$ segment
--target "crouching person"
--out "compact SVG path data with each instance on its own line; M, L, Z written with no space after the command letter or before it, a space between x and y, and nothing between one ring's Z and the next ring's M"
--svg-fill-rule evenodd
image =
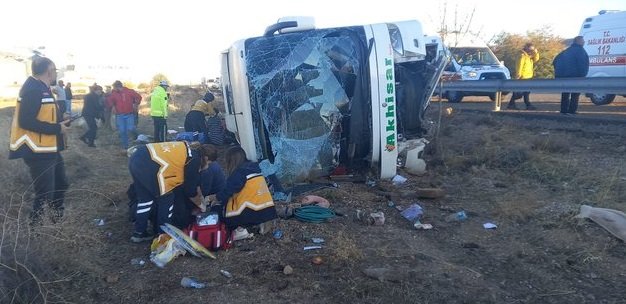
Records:
M262 224L272 220L277 217L274 203L265 180L257 163L248 160L244 150L238 145L227 150L225 159L227 175L228 175L224 189L216 194L216 198L219 204L213 207L212 210L216 210L221 213L224 222L231 230L239 226L244 227Z
M135 216L135 230L131 238L132 242L150 241L154 237L147 232L148 221L152 209L156 210L156 219L153 223L153 232L162 233L160 226L171 222L174 200L174 189L180 186L185 196L189 197L192 202L199 206L202 202L202 195L198 186L200 182L200 170L207 165L206 146L196 145L190 145L185 142L166 142L162 143L154 143L139 147L130 157L129 168L132 177L137 200L137 204Z

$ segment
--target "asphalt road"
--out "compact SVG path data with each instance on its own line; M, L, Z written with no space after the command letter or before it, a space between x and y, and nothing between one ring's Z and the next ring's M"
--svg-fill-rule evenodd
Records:
M614 101L610 105L597 106L592 103L587 97L581 96L578 109L578 114L573 116L560 115L560 94L530 94L530 101L538 110L526 110L522 100L518 99L516 103L519 110L507 110L506 107L510 99L511 93L503 97L501 112L496 112L500 115L510 115L526 117L541 118L560 120L564 119L594 122L601 122L621 124L626 124L626 97L616 97ZM438 96L434 96L431 100L432 106L438 106L439 104L445 107L450 107L455 111L471 111L494 112L495 104L487 97L465 97L461 103L449 103L445 98L440 104Z

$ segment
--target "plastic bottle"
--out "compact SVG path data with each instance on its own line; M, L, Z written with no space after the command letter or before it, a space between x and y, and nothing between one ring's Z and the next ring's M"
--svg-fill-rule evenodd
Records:
M181 286L187 288L194 288L198 289L205 288L207 284L199 282L196 279L188 277L183 277L181 280Z
M228 278L232 278L233 277L231 273L225 270L220 270L220 273L224 276Z
M445 219L446 222L463 221L467 219L468 218L465 212L464 210L448 215Z

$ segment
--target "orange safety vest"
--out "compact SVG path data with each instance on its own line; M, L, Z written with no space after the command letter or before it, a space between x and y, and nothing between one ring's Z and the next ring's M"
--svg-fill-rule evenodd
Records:
M12 120L10 142L10 151L16 152L25 145L32 153L53 153L58 152L57 139L57 134L44 134L24 129L20 127L19 117L20 105L21 107L20 99L16 104L15 113ZM51 123L57 123L57 110L55 100L51 96L42 98L40 109L36 117L39 121Z
M239 215L247 208L257 211L263 210L263 209L274 206L273 200L264 177L259 172L254 174L250 174L246 177L247 181L241 191L233 195L228 201L226 208L225 217L233 217Z
M184 169L188 158L191 158L192 154L190 149L184 141L179 142L168 142L147 144L146 146L153 161L159 164L160 168L157 175L157 178L161 196L171 191L176 187L184 183Z

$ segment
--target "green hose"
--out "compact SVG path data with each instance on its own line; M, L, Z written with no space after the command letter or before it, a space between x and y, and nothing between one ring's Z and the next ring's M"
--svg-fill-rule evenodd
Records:
M327 208L322 207L315 205L307 205L294 210L294 216L299 220L304 222L317 223L321 223L335 216L335 212Z

